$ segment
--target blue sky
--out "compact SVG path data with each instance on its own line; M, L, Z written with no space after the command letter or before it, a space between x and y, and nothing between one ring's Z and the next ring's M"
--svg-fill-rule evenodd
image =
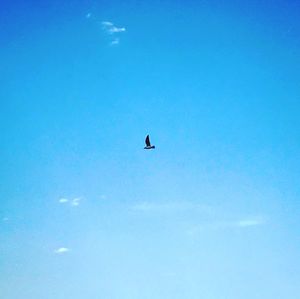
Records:
M300 156L299 130L300 94L300 40L299 1L64 1L56 1L4 1L0 13L0 93L2 137L0 151L1 170L0 243L0 297L8 299L30 298L35 299L102 298L117 299L221 299L270 299L295 298L300 296L299 182ZM149 133L156 150L144 151L144 138Z

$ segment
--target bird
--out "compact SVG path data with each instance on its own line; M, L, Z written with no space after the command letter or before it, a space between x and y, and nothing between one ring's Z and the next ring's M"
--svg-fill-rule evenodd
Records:
M153 145L151 146L149 135L147 135L145 140L146 146L145 145L144 149L155 149L155 146Z

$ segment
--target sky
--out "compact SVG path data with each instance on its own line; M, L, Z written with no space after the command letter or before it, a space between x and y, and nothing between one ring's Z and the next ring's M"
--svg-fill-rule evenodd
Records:
M300 2L295 0L161 1L7 1L3 0L0 12L0 124L2 134L0 152L0 297L7 299L142 299L290 299L300 297L300 170L300 54ZM144 150L144 140L148 133L155 150Z

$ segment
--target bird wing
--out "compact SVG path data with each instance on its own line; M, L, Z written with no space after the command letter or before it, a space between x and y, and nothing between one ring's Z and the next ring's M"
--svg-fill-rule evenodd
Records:
M149 135L147 135L145 140L146 146L151 146L150 142Z

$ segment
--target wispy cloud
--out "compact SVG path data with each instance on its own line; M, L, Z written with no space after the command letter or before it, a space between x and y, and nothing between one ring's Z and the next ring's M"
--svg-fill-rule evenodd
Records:
M190 202L183 201L181 202L162 202L156 203L144 201L133 205L131 208L132 211L141 212L174 212L195 211L199 211L207 213L211 213L213 208L207 205Z
M110 34L122 32L124 32L127 30L123 27L119 27L119 28L115 26L114 26L107 28L107 29Z
M103 20L102 25L107 28L108 27L114 26L113 25L113 23L108 21L104 21Z
M251 217L245 218L235 221L229 221L216 223L215 228L225 229L228 228L242 228L240 229L257 226L264 224L265 222L264 218L258 216L256 217Z
M116 46L120 44L120 35L125 32L126 32L126 28L117 26L111 21L106 20L104 21L99 21L97 17L93 13L89 12L88 11L85 15L86 20L87 19L98 26L100 25L102 29L102 30L108 38L110 47L111 46Z
M58 200L60 201L58 202L63 204L68 202L69 200L65 198L61 198Z
M71 205L74 206L79 206L81 199L79 198L75 198L71 201Z
M185 201L165 202L158 202L143 201L134 204L130 206L130 210L137 213L175 213L194 212L201 213L206 215L206 217L202 219L203 223L194 227L196 230L200 230L203 228L217 229L234 228L244 228L262 225L266 222L266 218L261 216L252 216L241 218L237 220L217 220L226 218L226 217L220 208L212 206L205 204L200 204L196 202Z
M259 226L265 224L266 221L264 217L258 216L256 217L251 217L239 220L233 221L221 221L213 220L204 222L200 224L195 225L191 227L187 230L187 234L191 236L195 235L201 232L201 231L214 230L220 230L241 229L245 229L247 228Z
M61 247L55 250L54 251L55 254L64 254L70 251L70 249L65 247Z
M110 35L111 37L110 45L118 45L120 42L120 37L115 35L122 33L126 31L126 28L124 27L119 27L115 26L113 22L109 21L102 21L101 24L102 24L102 28L106 34Z
M118 45L120 41L120 39L118 38L114 38L116 39L112 40L110 44L113 45Z
M103 28L107 33L112 34L116 33L125 32L126 30L126 28L124 27L119 27L115 26L112 22L108 21L103 21L102 24Z
M68 204L74 207L79 206L81 201L81 199L82 198L78 197L73 199L64 198L60 198L59 201L60 204Z
M235 223L236 226L239 227L244 228L248 227L261 225L265 222L263 218L259 217L259 218L250 219L252 218L240 220Z

